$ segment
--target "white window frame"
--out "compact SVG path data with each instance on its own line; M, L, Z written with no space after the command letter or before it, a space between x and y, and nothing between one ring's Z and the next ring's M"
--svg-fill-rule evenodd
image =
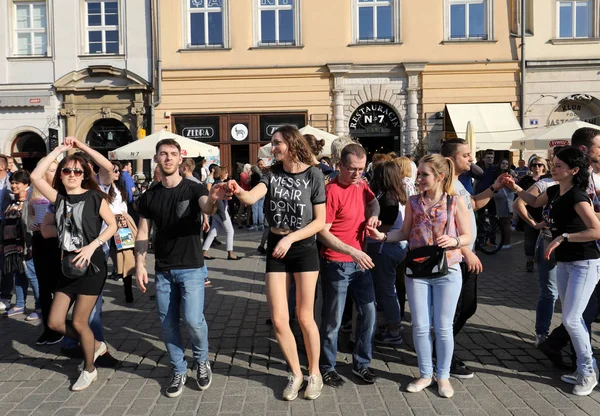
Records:
M254 43L255 47L298 47L302 46L301 37L301 0L294 0L294 4L291 6L277 5L277 1L275 5L261 5L262 0L253 0L254 28ZM279 10L293 10L294 18L294 42L279 42ZM275 25L275 33L276 39L275 43L263 43L261 37L261 10L276 10Z
M353 44L364 44L397 43L401 42L400 36L401 18L401 0L375 0L374 3L361 3L357 0L352 0L352 34ZM392 6L392 21L393 25L392 30L392 40L375 38L371 40L359 40L359 7L372 7L374 6ZM374 34L377 34L377 21L376 10L374 10L373 17L373 22Z
M598 23L598 0L556 0L555 13L556 11L556 39L563 39L567 40L570 39L588 39L598 37L598 31L597 27ZM571 3L573 6L572 22L573 36L569 37L560 37L560 7L561 3ZM589 18L589 31L587 36L576 36L577 29L576 26L576 3L589 3Z
M206 0L204 8L191 8L189 4L191 0L182 0L183 21L184 23L183 27L184 31L183 36L184 42L183 49L228 49L230 46L229 23L229 0L222 0L222 6L219 8L207 7L209 0ZM213 12L222 12L222 45L211 45L207 44L203 45L191 45L191 13L205 13L205 40L209 39L208 32L208 13Z
M50 20L49 15L50 9L48 1L40 0L13 0L12 3L10 14L12 17L10 20L9 29L13 39L11 43L10 51L9 55L13 57L47 57L51 56L50 44L50 33L49 24ZM45 5L45 25L44 29L38 28L17 29L17 6L22 5L28 5L30 9L30 16L32 17L33 5ZM23 55L18 53L18 33L29 33L31 38L36 33L44 33L46 36L45 53L41 54L36 54L32 53Z
M444 34L445 41L449 42L480 41L494 41L494 20L493 18L494 0L445 0L445 5ZM485 10L484 15L486 20L484 24L486 31L486 37L471 37L469 34L469 7L465 7L465 38L463 39L451 38L451 5L458 4L480 4L483 2Z
M125 27L124 10L124 0L82 0L81 5L81 11L83 27L83 40L82 50L83 54L89 56L116 56L123 55L124 50L123 43ZM102 11L102 20L104 20L104 4L102 4L108 2L116 2L118 6L118 26L113 25L107 26L103 24L100 26L88 26L88 20L87 3L102 3L101 9ZM89 49L89 31L102 31L102 53L91 53ZM113 31L116 29L118 32L118 53L106 53L106 31Z

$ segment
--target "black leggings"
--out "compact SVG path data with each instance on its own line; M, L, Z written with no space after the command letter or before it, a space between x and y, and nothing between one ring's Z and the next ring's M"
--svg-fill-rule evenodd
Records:
M32 244L33 260L39 286L39 297L43 323L46 333L53 333L48 328L48 319L57 282L61 273L60 258L60 253L57 238L44 239L40 232L34 232L32 239Z

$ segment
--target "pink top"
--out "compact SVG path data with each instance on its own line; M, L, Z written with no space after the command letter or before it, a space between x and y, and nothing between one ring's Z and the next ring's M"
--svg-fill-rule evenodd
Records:
M412 211L412 225L409 237L409 249L413 249L424 246L436 245L435 240L445 234L447 220L447 195L445 194L437 204L431 208L429 214L425 212L425 206L423 198L423 193L409 197L409 201ZM454 238L458 236L456 217L456 205L457 197L451 196L450 217L455 220L450 223L448 235ZM447 249L446 254L449 267L450 266L460 263L462 256L460 249Z

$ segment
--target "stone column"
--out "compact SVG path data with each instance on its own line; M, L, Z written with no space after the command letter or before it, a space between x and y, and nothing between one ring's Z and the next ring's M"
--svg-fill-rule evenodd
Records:
M70 136L74 136L76 132L76 110L74 109L64 108L60 110L60 115L65 118L66 123L65 136L66 137Z
M146 111L141 102L139 107L134 104L130 110L132 115L135 116L136 126L136 137L138 140L143 138L140 133L143 126L143 118ZM137 159L135 163L135 175L137 179L142 181L144 180L143 167L143 159Z
M413 154L419 142L419 137L418 122L419 118L418 109L418 93L421 88L421 82L420 77L427 63L405 63L403 65L407 75L408 83L406 90L407 94L407 114L405 122L405 129L403 133L403 144L402 146L404 154Z
M339 88L333 90L334 102L334 114L335 126L334 135L341 136L347 133L345 116L344 115L344 90Z

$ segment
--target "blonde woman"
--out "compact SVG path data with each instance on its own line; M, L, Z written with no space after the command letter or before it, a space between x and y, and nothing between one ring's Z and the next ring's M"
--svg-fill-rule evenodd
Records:
M438 154L424 156L419 162L417 179L421 193L410 197L406 209L406 216L401 229L383 233L372 227L366 226L370 237L387 242L409 240L409 251L420 247L436 245L446 249L448 273L442 277L420 278L406 278L406 289L412 316L413 336L421 376L407 386L407 392L420 392L433 383L434 369L432 357L433 345L430 329L433 325L435 335L437 383L439 395L446 398L453 397L454 391L449 380L451 362L454 348L453 319L461 290L462 280L461 270L459 264L462 260L461 247L471 246L471 235L468 210L463 199L456 196L452 184L454 173L453 161Z

